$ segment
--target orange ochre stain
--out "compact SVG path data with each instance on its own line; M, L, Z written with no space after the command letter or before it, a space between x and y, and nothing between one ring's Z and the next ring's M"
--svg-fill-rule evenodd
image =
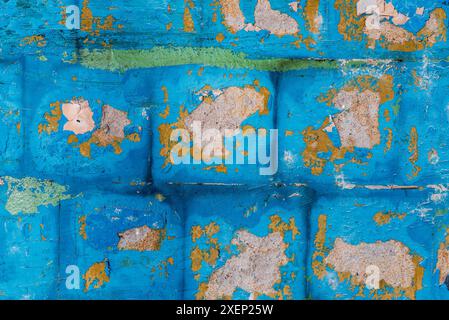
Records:
M183 18L183 25L184 23L183 31L186 32L191 33L195 31L195 28L193 18L191 13L191 9L193 9L195 7L193 1L191 0L185 0L185 6Z
M307 28L308 28L310 32L314 34L318 34L319 32L319 10L320 0L307 0L303 13Z
M23 38L20 45L23 46L25 46L35 44L39 47L43 47L46 46L47 42L44 35L33 35L31 36L30 36Z
M412 127L410 131L410 136L408 150L411 154L412 155L408 158L413 167L412 172L412 173L408 175L408 179L412 179L418 176L421 170L421 167L416 164L417 163L419 158L418 143L418 135L416 127Z
M106 283L110 281L109 274L109 263L106 258L103 262L98 262L91 265L82 278L86 281L85 282L84 292L88 291L92 284L94 289L102 287Z
M59 127L59 122L61 119L62 115L61 102L57 101L55 102L50 104L50 108L51 108L50 112L45 112L44 117L46 121L46 123L40 123L38 126L38 133L40 134L43 132L47 132L45 133L50 134L58 131Z
M201 269L203 261L204 262L209 265L214 266L219 256L219 247L218 239L213 236L218 233L220 229L218 225L214 221L202 228L201 226L193 226L191 229L191 238L194 243L203 237L205 237L206 243L209 247L206 249L200 249L199 246L195 246L191 251L190 257L191 261L191 269L193 272L197 272Z
M405 218L406 214L407 213L399 213L390 211L384 212L386 211L379 211L373 216L373 220L377 223L376 224L380 226L388 224L391 222L391 219L396 218L400 220L402 220Z
M85 240L87 239L86 226L87 226L86 221L86 215L82 215L84 216L79 217L78 222L80 224L79 231L80 236Z

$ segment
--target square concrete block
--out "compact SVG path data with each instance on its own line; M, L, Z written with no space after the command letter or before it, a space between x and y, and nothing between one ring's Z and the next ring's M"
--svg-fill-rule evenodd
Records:
M432 275L434 271L432 264L433 235L436 229L434 218L437 207L429 200L430 194L422 191L389 191L380 192L369 191L355 195L353 193L319 197L313 207L311 217L310 244L308 271L312 299L430 299L432 295Z
M182 247L183 231L179 217L171 208L164 196L160 194L152 196L126 196L86 191L83 196L64 203L61 209L64 213L61 223L61 240L59 273L60 277L59 290L61 298L74 299L140 299L181 299L183 267ZM77 288L75 280L80 282Z
M206 299L210 300L221 299L305 299L305 273L307 225L306 219L309 197L306 190L299 188L280 188L273 190L262 188L249 189L234 187L221 188L213 187L209 188L196 186L187 191L182 197L187 197L185 213L186 217L185 286L185 299Z
M123 91L123 76L117 73L92 71L83 67L53 64L48 61L39 63L27 59L25 102L31 107L24 112L23 132L27 138L26 153L27 164L36 172L42 175L82 181L92 181L107 188L119 187L123 190L127 189L135 190L135 186L146 182L148 178L150 144L149 123L145 108L128 100Z
M182 66L131 72L130 77L140 78L141 88L134 91L135 95L143 94L152 110L152 177L155 184L176 183L231 183L256 184L272 181L277 171L275 134L271 130L274 126L276 92L270 73L243 70L221 69L196 66ZM234 131L241 132L234 135ZM226 137L228 131L232 132Z
M281 74L278 83L278 113L277 120L279 131L280 180L284 182L306 183L314 189L330 191L335 189L350 188L358 185L397 184L400 171L397 161L405 147L395 142L400 127L397 120L396 104L401 100L399 92L401 78L397 73L397 65L393 63L389 64L374 64L362 62L358 68L343 64L329 62L321 64L321 68L312 67Z

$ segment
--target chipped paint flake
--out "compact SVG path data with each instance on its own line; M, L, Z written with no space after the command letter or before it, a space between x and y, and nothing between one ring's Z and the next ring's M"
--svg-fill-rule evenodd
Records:
M189 115L185 120L186 128L193 129L193 123L196 121L201 122L203 130L212 129L217 129L223 133L225 129L235 130L239 129L243 121L257 112L263 113L266 108L267 99L263 92L259 92L253 87L248 86L244 88L235 87L231 87L224 89L214 98L209 95L204 98L202 103L193 111Z
M281 278L280 267L288 263L288 259L285 253L286 246L280 233L278 232L271 233L265 237L258 237L246 231L238 231L232 243L240 248L239 254L227 260L224 266L214 271L210 277L206 285L207 289L204 293L204 297L197 296L197 298L213 299L230 298L238 287L250 293L252 298L254 298L261 294L269 296L277 294L273 287Z
M122 152L121 145L122 141L126 138L133 142L139 142L141 137L136 133L125 137L124 128L132 123L127 117L127 112L116 109L108 105L104 105L102 109L102 117L100 127L94 131L89 139L75 146L79 148L82 155L86 157L91 157L91 144L94 144L99 147L103 147L112 146L114 150L114 153L119 154Z
M306 147L302 153L304 165L311 169L313 176L322 174L327 163L345 159L346 153L353 153L355 148L371 149L380 143L379 118L379 108L381 104L394 99L395 95L393 88L393 77L389 75L384 75L378 78L371 76L359 76L347 83L340 89L331 89L317 98L318 101L337 108L340 112L325 119L320 127L316 129L310 126L302 131L303 139ZM336 127L340 138L341 146L337 147L328 136ZM354 163L361 163L353 158Z
M437 8L432 11L429 18L421 29L416 34L407 30L403 25L407 22L409 18L395 9L392 3L388 3L383 0L335 0L335 8L340 11L340 21L338 25L339 32L344 36L345 40L352 40L361 41L365 34L368 38L367 47L374 49L378 41L380 46L389 50L394 51L413 52L434 46L438 42L446 41L447 27L445 23L446 17L446 12L441 8Z
M223 17L223 24L227 27L230 32L235 33L242 30L249 32L258 32L262 30L265 30L277 36L294 35L298 34L299 28L297 21L286 13L283 13L278 10L273 10L269 0L258 0L254 12L255 24L246 23L246 19L240 7L240 0L220 0L221 10Z
M149 251L156 251L160 250L161 245L162 241L165 236L165 229L152 229L145 225L141 227L131 229L121 233L119 233L119 242L117 246L119 250Z
M323 21L323 19L319 12L320 2L320 0L307 0L306 6L304 8L304 18L306 22L306 24L310 32L314 34L318 34Z
M354 147L371 149L376 145L380 143L380 137L378 116L380 100L379 93L368 90L360 92L356 90L352 91L347 91L341 90L335 98L334 102L335 106L343 111L332 117L339 133L342 146L348 148Z
M333 248L324 260L326 264L341 275L340 279L346 279L348 274L357 285L365 286L367 276L366 271L368 266L376 266L380 271L380 278L387 286L401 290L404 294L413 299L417 290L421 289L422 285L422 268L417 263L422 259L410 253L410 249L400 242L393 240L385 242L378 241L375 243L363 243L356 245L347 244L342 238L337 238L334 243Z
M255 15L255 27L264 30L266 30L273 34L278 36L291 35L297 34L299 30L298 24L295 19L294 19L288 15L277 10L273 10L269 0L258 0L255 10L254 17Z
M80 99L82 100L73 100L69 103L62 104L62 111L64 116L66 117L67 121L63 128L64 131L71 131L76 134L83 134L91 131L95 128L95 123L93 119L93 113L90 108L88 101Z

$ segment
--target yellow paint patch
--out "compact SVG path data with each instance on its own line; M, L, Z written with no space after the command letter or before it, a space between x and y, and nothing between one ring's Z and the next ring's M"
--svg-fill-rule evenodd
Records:
M218 33L216 37L217 42L221 43L225 38L226 37L222 34L224 33Z
M59 122L61 119L62 115L61 102L57 101L55 102L50 104L51 111L44 114L44 118L46 121L46 123L42 123L38 125L38 131L40 135L43 132L50 134L58 131L59 127Z
M23 38L20 45L23 46L29 46L35 44L39 47L43 47L46 46L47 42L44 36L40 35L32 35L34 36L30 36Z
M382 212L378 212L373 216L373 220L377 223L376 224L380 226L388 224L392 221L390 220L394 218L401 220L405 219L406 213L398 213L390 211L384 212L380 211Z
M190 33L195 31L195 28L193 18L190 10L195 7L193 1L189 0L186 0L185 2L185 6L183 18L184 28L183 26L183 31L186 32Z
M218 233L220 229L218 225L214 221L202 228L201 226L193 226L191 229L191 238L194 243L201 238L205 236L206 243L209 247L206 249L200 249L197 245L192 249L190 254L191 264L191 270L194 272L198 272L202 267L203 262L211 266L215 265L218 258L219 257L220 247L218 243L218 239L213 236Z
M313 271L317 278L321 280L325 277L326 273L326 265L324 261L326 254L328 250L325 245L326 240L327 226L327 216L323 214L318 217L318 230L315 236L314 240L315 250L312 257L312 267Z
M419 158L418 143L418 135L417 131L415 127L412 127L410 131L410 136L408 150L411 154L412 155L408 158L413 167L412 172L412 173L408 175L408 179L412 179L418 176L421 170L421 167L416 164Z
M306 24L306 25L310 32L314 34L318 34L319 32L320 23L319 10L320 0L307 0L306 7L305 5L303 13Z
M102 262L95 263L90 267L82 277L85 281L84 293L88 291L92 284L94 289L97 289L101 287L106 283L110 281L109 275L109 262L106 260Z
M79 233L81 237L85 240L87 240L86 225L87 227L86 220L86 215L82 215L78 220L79 225L80 225L79 229Z

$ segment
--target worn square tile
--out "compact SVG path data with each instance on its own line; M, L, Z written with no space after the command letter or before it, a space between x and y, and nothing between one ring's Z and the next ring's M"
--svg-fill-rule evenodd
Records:
M182 66L182 67L158 69L131 73L130 77L138 77L141 81L141 88L134 91L134 95L142 95L142 99L146 98L151 108L153 137L152 164L152 177L155 184L174 183L223 183L256 184L265 183L272 180L277 171L276 143L270 143L272 138L275 142L274 124L276 92L269 73L240 70L221 69L195 66Z
M97 72L76 66L52 64L48 62L38 63L27 61L27 71L25 75L27 92L25 98L26 104L33 107L26 110L23 130L27 140L26 149L26 163L41 175L92 182L105 188L112 188L119 185L123 191L127 188L133 190L135 186L147 182L149 178L150 130L145 108L135 104L124 95L123 75L109 72ZM43 77L49 81L42 81Z
M306 183L316 190L329 191L339 188L352 188L358 185L397 184L400 171L397 162L406 146L396 143L400 130L396 105L400 100L401 77L397 74L397 65L393 63L383 64L361 62L357 67L329 62L320 68L312 67L301 70L288 72L281 75L278 82L279 89L278 96L278 112L280 172L280 180L286 182Z
M61 240L59 273L61 281L59 285L60 298L77 299L142 299L181 299L183 270L182 249L183 230L178 215L170 207L168 202L161 193L153 196L124 196L108 193L99 193L95 191L86 191L82 196L64 203L60 211L65 213L61 220Z
M433 235L436 230L434 216L437 208L429 199L429 194L417 191L390 190L376 193L369 192L364 195L343 194L319 197L314 204L311 217L309 268L311 295L312 299L430 299L432 295L432 285L431 280L433 272L432 259Z
M222 298L235 299L303 299L305 295L305 271L307 224L306 219L308 203L307 198L307 190L300 188L281 188L273 190L261 188L251 190L240 188L217 188L193 187L184 196L189 199L186 203L186 276L185 281L186 285L184 299L218 299Z

